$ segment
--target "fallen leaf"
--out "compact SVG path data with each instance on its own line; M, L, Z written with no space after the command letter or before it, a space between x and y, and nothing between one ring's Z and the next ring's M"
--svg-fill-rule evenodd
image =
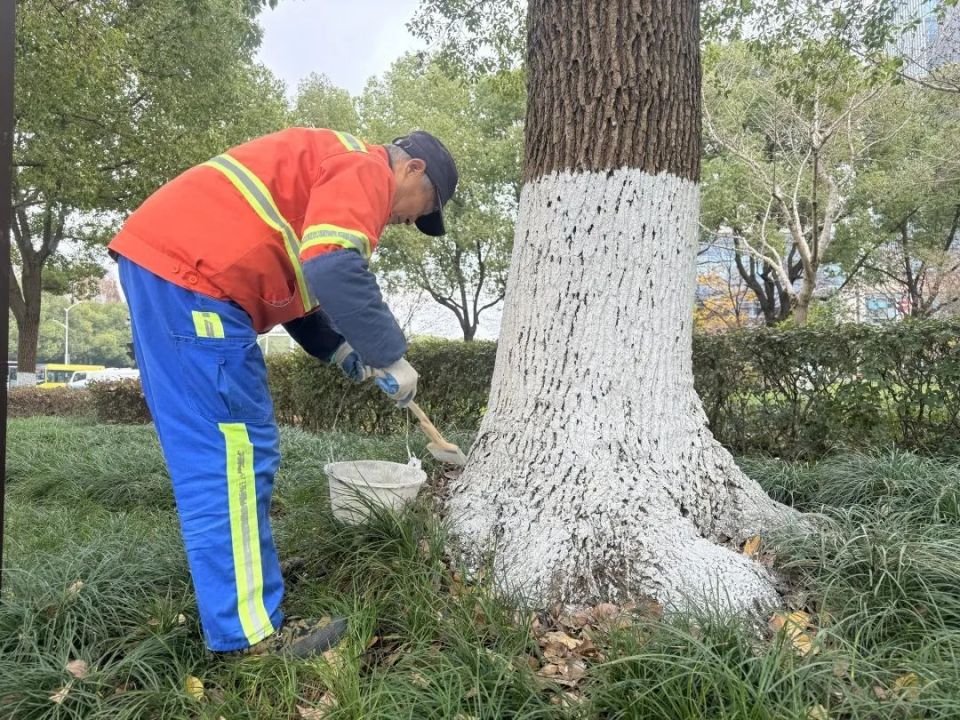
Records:
M76 580L67 590L67 595L70 599L76 597L86 584L81 580Z
M50 695L49 699L56 704L62 704L67 697L74 681L70 681L67 685L59 689Z
M586 664L579 660L572 660L561 667L561 673L566 679L577 682L586 676Z
M539 660L532 656L527 656L526 662L530 669L534 671L538 670L540 666Z
M759 535L755 535L746 541L743 546L742 551L743 555L747 557L752 557L757 554L761 543L761 538Z
M182 626L186 624L187 620L186 616L182 613L179 613L177 617L177 624Z
M560 668L558 664L551 663L544 666L539 670L537 674L542 677L555 677L560 675Z
M573 630L580 630L590 624L591 618L589 614L583 611L561 616L559 619L561 626Z
M919 695L920 689L920 678L915 672L909 672L897 678L894 683L893 690L898 693L911 700L916 700Z
M827 711L823 706L818 704L809 710L807 714L808 720L829 720L829 715Z
M331 693L326 693L318 699L315 706L309 707L297 705L297 710L301 720L324 720L328 715L331 710L337 706L336 698Z
M888 694L886 690L881 686L878 685L873 687L874 694L879 700L884 701L888 699Z
M572 692L566 691L561 694L552 696L550 700L551 704L556 705L579 705L582 701L582 697Z
M430 683L428 679L421 673L417 671L411 672L411 682L421 688L425 688L429 687Z
M805 631L809 624L810 615L802 611L796 611L789 614L776 612L771 618L769 622L770 627L776 632L783 631L790 639L793 646L800 654L805 655L817 652L818 648L814 646L812 638Z
M476 716L460 713L455 716L453 720L476 720Z
M303 720L323 720L327 713L325 709L319 708L313 708L297 705L298 716Z
M620 608L612 603L601 603L592 610L593 617L598 620L608 620L614 618L620 614Z
M552 663L556 663L560 661L568 655L568 648L564 645L560 643L547 643L543 650L544 656L547 661Z
M203 682L198 678L194 676L188 676L185 681L185 687L186 693L196 701L202 701L204 698L204 689Z
M366 646L366 650L370 649L377 644L380 640L379 636L373 636L368 642Z
M151 627L155 627L159 626L160 622L159 619L155 618L151 618L147 620L147 625Z
M554 631L545 633L541 641L547 645L555 643L561 645L570 650L576 649L583 641L571 637L566 632Z
M597 659L602 659L603 657L602 653L599 648L595 645L589 637L583 639L582 643L576 650L576 654L585 657Z
M74 677L81 680L87 677L89 673L88 664L82 660L74 660L66 664L66 670Z
M346 663L346 656L336 648L333 648L322 653L323 658L331 668L338 670L342 669Z

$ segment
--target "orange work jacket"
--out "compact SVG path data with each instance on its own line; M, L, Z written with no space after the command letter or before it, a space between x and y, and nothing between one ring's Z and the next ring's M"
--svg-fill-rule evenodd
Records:
M309 313L318 306L304 278L302 264L317 255L346 248L355 250L368 260L390 216L395 182L386 150L382 146L368 145L349 134L330 130L293 128L250 141L187 171L157 190L129 217L108 248L176 285L219 299L235 301L249 314L258 333Z

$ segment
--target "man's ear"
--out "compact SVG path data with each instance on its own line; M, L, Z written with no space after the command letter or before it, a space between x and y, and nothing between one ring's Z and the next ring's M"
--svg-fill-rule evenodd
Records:
M424 160L420 158L411 158L407 164L408 173L411 171L417 174L423 174L426 168L426 164Z

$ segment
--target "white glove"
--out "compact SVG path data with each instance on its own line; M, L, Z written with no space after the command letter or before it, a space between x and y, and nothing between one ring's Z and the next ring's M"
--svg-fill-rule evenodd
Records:
M396 401L399 407L406 407L415 397L417 390L418 374L405 358L401 358L386 368L374 370L376 377L375 382L388 396Z
M330 360L331 363L337 365L346 376L356 382L362 382L373 376L374 372L372 368L363 364L362 360L359 355L348 342L342 342Z

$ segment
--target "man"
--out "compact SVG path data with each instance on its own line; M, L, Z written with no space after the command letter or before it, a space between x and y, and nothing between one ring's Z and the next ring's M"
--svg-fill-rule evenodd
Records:
M329 648L347 632L345 619L282 628L283 581L270 527L269 510L274 476L279 464L279 437L257 335L280 323L313 357L337 364L348 377L361 382L378 370L377 384L402 407L415 397L418 375L404 357L407 342L383 299L367 263L386 224L415 223L422 232L436 237L445 233L442 209L455 190L458 177L454 162L442 142L420 130L384 146L369 145L344 132L295 128L253 140L184 173L154 193L128 220L109 246L119 265L120 278L130 309L134 345L144 391L170 473L205 639L214 652L284 650L303 658Z

